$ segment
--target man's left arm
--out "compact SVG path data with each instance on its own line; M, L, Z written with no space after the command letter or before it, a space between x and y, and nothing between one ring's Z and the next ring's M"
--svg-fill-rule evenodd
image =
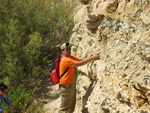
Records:
M80 61L84 60L84 58L79 58L79 62Z
M6 97L4 99L5 103L12 108L15 108L15 106L11 104L11 102L9 100L9 94L7 93Z
M9 98L8 92L6 96L4 99L5 102L8 106L11 105L11 101L10 103Z
M87 58L79 58L79 61L82 61L86 59ZM94 54L90 55L93 56L93 55Z

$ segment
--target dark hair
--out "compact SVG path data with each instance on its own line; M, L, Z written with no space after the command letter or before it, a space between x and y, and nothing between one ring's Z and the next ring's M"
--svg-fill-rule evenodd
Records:
M8 89L8 86L3 83L0 83L0 90L3 91L6 89Z

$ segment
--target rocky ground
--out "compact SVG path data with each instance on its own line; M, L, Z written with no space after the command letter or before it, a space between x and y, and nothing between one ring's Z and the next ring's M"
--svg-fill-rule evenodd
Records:
M46 113L58 113L58 111L60 103L60 96L59 87L57 83L56 85L52 84L52 83L48 75L49 75L49 74L48 70L44 71L43 73L40 77L33 79L31 84L29 85L33 87L37 87L36 95L37 93L36 101L39 101L43 103L43 109L45 112ZM75 113L86 113L86 108L87 107L83 106L82 101L86 104L88 97L90 93L88 93L85 95L83 95L78 89L77 91L77 102L76 106ZM79 80L77 81L78 85L80 83L85 86L84 87L86 90L89 87L90 83L90 82L89 78L84 76L84 81ZM83 78L81 75L79 78L78 76L78 79ZM84 101L83 101L82 96L84 99ZM79 89L79 87L76 88Z

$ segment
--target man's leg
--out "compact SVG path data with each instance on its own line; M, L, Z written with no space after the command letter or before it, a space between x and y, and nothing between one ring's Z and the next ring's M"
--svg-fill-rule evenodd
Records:
M73 113L75 111L76 99L76 87L74 87L74 92L72 100L71 109L70 113Z
M61 98L61 102L60 106L59 113L72 113L74 111L72 106L74 105L72 105L74 102L73 98L74 100L74 92L75 94L74 89L71 85L69 86L60 86L61 95L60 93Z

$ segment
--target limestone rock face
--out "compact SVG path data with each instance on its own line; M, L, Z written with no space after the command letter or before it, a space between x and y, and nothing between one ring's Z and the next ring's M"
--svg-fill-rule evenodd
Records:
M90 1L92 0L79 0L81 3L86 4Z
M75 27L74 27L72 36L70 41L73 45L72 50L72 54L82 58L83 57L87 57L95 53L99 54L101 58L92 62L91 62L84 66L79 67L79 75L77 85L77 104L75 113L140 113L150 113L150 2L149 0L79 0L84 1L82 5L81 9L77 13L74 18ZM88 1L86 5L84 2L86 1Z

